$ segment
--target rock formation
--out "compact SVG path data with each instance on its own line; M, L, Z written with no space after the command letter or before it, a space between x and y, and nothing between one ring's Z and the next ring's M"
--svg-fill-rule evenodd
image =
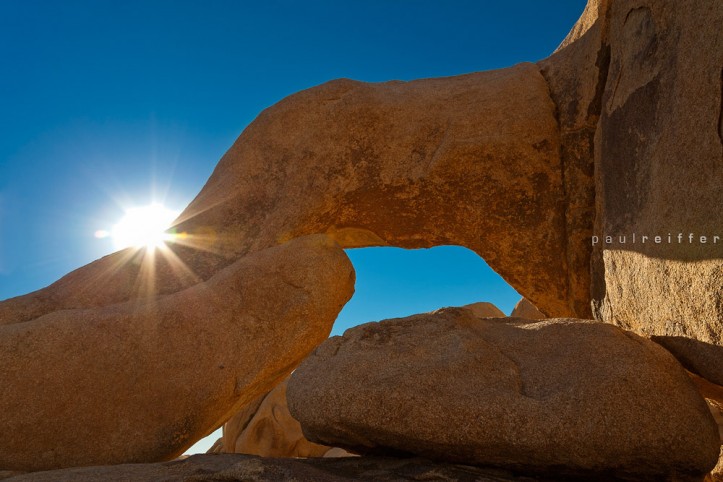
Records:
M191 270L174 270L172 264L158 259L152 286L137 283L142 263L129 263L131 251L120 252L78 270L44 290L0 303L0 324L27 321L57 310L97 307L158 293L170 294L207 278L245 254L303 234L329 232L345 247L383 245L413 247L458 243L474 250L547 316L589 316L592 299L597 318L655 337L697 373L723 384L723 291L723 240L712 241L722 235L720 186L723 181L721 110L722 8L718 0L591 0L580 20L555 54L537 63L449 78L375 84L338 80L295 94L263 112L243 133L221 161L205 187L180 218L177 229L185 235L172 249ZM591 236L599 237L592 257ZM688 242L690 232L698 242Z
M705 398L711 412L718 425L719 435L721 442L721 449L718 463L705 482L723 482L723 387L712 383L700 377L693 374L689 374L693 380L702 396Z
M303 435L300 424L291 415L288 410L286 398L286 386L288 380L284 380L272 390L251 402L224 424L221 442L214 451L218 453L239 453L271 457L320 457L325 455L332 447L315 444L307 440Z
M505 316L503 312L493 304L488 302L479 302L463 306L463 308L470 310L475 316L480 317L503 317Z
M300 239L248 255L224 269L205 282L175 294L96 308L55 312L32 321L0 326L0 385L3 389L0 405L0 468L12 470L42 470L63 467L171 459L220 425L242 407L280 382L311 350L328 336L337 314L353 293L354 271L344 252L323 234Z
M306 459L266 458L237 454L209 454L193 456L172 462L77 468L17 475L6 480L10 482L175 482L181 480L188 482L224 481L267 482L293 481L298 482L335 482L359 480L373 482L433 481L437 480L463 482L536 482L536 480L503 471L432 462L417 458L402 459L378 457L316 458Z
M352 269L340 250L317 237L278 247L291 239L324 232L344 247L391 245L412 248L454 243L472 249L547 317L593 317L653 338L691 370L711 382L723 385L723 62L723 4L718 0L593 0L555 54L537 63L447 78L373 84L340 79L293 95L262 112L223 157L203 189L176 222L174 242L158 253L128 249L103 258L70 273L45 289L0 303L0 386L6 389L0 401L0 468L36 469L70 465L162 460L174 456L281 380L323 338L352 289ZM622 415L597 421L620 429L613 441L590 428L581 446L600 440L599 453L567 451L572 468L594 470L598 459L609 465L619 453L619 470L632 470L625 437L641 437L650 460L661 455L659 470L699 470L709 461L704 428L696 456L682 446L663 458L659 435L673 431L680 436L665 443L685 441L700 420L682 428L675 414L666 423L660 413L697 413L699 407L684 388L671 361L645 341L601 325L555 322L525 325L508 322L494 325L511 337L561 330L582 343L584 365L566 366L577 391L593 398L567 399L570 414L589 404L604 413L616 406ZM524 424L514 427L542 445L527 448L535 470L553 462L537 452L550 447L550 414L531 397L513 398ZM644 366L647 379L625 364L601 363L591 354L609 355L587 338L588 331ZM549 363L550 380L517 387L503 372L485 375L513 395L562 380ZM612 398L605 385L631 391L650 413ZM495 435L512 447L512 424ZM575 351L561 338L556 350ZM513 452L512 466L528 455ZM682 388L675 395L661 381ZM501 366L514 366L499 353ZM648 419L659 414L661 426Z
M201 192L180 216L176 229L184 234L170 249L194 274L175 271L162 260L157 263L153 292L169 294L206 278L243 255L301 235L327 232L343 247L391 245L412 248L454 244L466 246L480 255L514 287L547 314L573 315L566 260L557 254L565 251L563 183L559 156L560 146L554 105L544 78L536 65L527 63L505 69L439 79L371 84L340 79L293 95L262 112L225 154ZM101 306L147 295L147 290L137 290L138 265L123 261L131 254L122 251L77 270L46 289L0 304L0 323L11 323L32 319L52 311Z
M510 315L510 317L517 318L521 318L533 320L544 319L545 317L535 306L526 299L522 298L515 306L513 310Z
M293 374L288 385L288 406L310 440L366 453L410 453L450 462L501 467L523 473L584 476L625 476L637 478L701 477L716 464L719 448L718 427L685 371L669 353L650 341L609 324L565 319L537 321L507 318L477 318L467 309L444 309L437 312L358 326L324 342Z

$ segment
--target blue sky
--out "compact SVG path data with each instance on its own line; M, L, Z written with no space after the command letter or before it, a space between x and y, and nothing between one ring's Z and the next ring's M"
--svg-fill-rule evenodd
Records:
M123 216L123 206L148 204L154 196L179 211L201 188L222 154L259 111L296 91L339 77L373 81L455 75L542 59L555 49L584 8L585 0L525 1L402 0L300 1L65 0L60 1L2 0L0 8L0 300L44 287L69 271L114 250L109 239L94 239L95 230L109 228ZM465 248L443 247L430 250L370 249L349 251L358 273L357 293L341 315L334 332L356 323L426 311L439 307L488 299L508 313L518 296L480 259Z

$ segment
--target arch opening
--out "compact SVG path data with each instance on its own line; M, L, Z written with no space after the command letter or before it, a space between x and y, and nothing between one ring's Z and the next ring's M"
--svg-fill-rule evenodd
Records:
M373 247L346 249L357 275L354 295L342 310L334 324L331 335L341 335L347 329L367 322L413 315L451 306L461 306L478 302L490 302L508 316L522 296L472 250L462 246L447 245L421 249L407 249L395 247Z

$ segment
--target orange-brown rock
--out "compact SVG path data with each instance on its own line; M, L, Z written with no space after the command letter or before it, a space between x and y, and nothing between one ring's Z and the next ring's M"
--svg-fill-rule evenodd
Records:
M287 406L286 395L287 380L285 380L268 393L261 396L247 405L223 425L223 434L220 446L216 452L231 453L240 453L270 457L322 457L332 448L308 441L303 435L300 424L290 414Z
M206 453L238 453L271 457L338 457L354 455L342 449L316 444L307 440L304 436L299 423L289 412L286 399L287 378L272 390L249 403L223 425L223 434ZM504 313L491 302L476 302L462 307L469 310L477 317L505 317Z
M718 429L703 398L673 356L653 342L609 324L566 319L535 321L510 318L477 318L467 309L444 309L437 312L361 325L347 330L343 336L328 339L290 376L287 397L291 413L301 424L306 437L318 443L350 448L357 453L409 453L457 463L499 466L522 473L592 477L624 476L637 480L701 479L717 462L719 446Z
M480 317L495 317L497 318L506 316L503 312L493 304L488 302L478 302L463 306L463 308L470 310L475 316Z
M719 435L721 442L721 449L718 463L707 477L705 482L723 482L723 386L714 384L694 374L689 374L693 380L701 395L705 398L711 412L718 425Z
M211 432L242 407L283 380L308 353L328 336L335 318L353 292L354 271L344 252L326 236L317 234L248 255L215 274L209 280L177 293L98 308L58 311L30 321L0 326L0 468L12 470L42 470L60 467L165 460L177 456L198 439Z
M545 317L528 299L522 298L515 306L512 312L511 311L510 317L517 318L521 318L533 320L544 319Z
M590 268L591 240L595 216L595 184L594 177L595 161L593 145L600 112L600 99L607 80L607 52L601 45L602 26L597 21L597 13L602 0L590 0L582 16L558 50L548 58L537 63L547 82L555 106L561 143L560 152L562 174L564 181L565 231L568 249L557 254L564 257L568 266L570 295L577 318L591 318L590 295ZM558 316L548 312L533 299L526 297L549 316Z

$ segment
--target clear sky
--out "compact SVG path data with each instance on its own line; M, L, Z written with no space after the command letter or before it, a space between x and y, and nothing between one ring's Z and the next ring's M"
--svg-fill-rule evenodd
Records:
M111 240L94 238L95 230L109 229L123 216L123 208L148 204L155 198L180 211L200 189L223 153L262 109L299 90L339 77L370 81L446 76L503 67L548 56L557 46L583 10L585 0L524 1L402 0L269 1L99 0L0 0L0 291L0 299L23 294L49 284L71 270L114 250ZM357 293L338 319L335 334L353 324L482 300L491 301L508 313L519 296L468 249L442 246L431 250L369 249L348 251L357 270Z

